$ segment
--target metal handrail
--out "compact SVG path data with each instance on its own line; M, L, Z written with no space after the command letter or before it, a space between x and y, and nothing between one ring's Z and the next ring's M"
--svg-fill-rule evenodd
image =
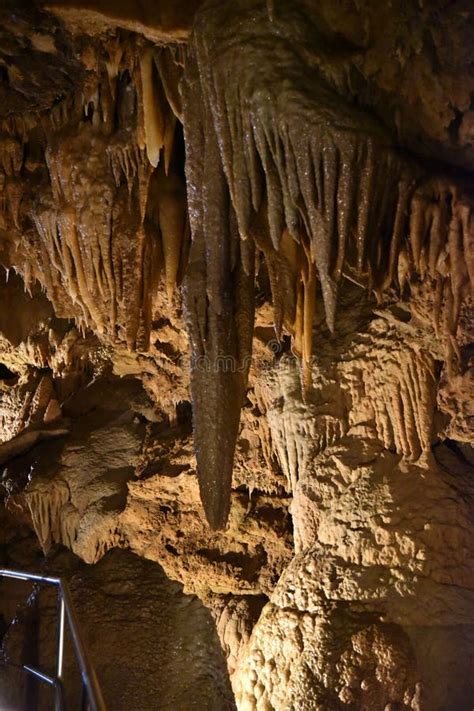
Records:
M87 655L72 602L69 588L66 582L60 578L40 575L6 569L0 569L0 577L11 578L19 580L46 583L58 587L59 612L58 617L58 632L56 670L56 677L51 677L28 665L23 665L21 669L52 685L56 690L56 710L60 711L64 708L63 695L63 671L65 628L66 617L72 638L76 658L80 668L83 691L86 695L88 705L92 711L107 711L95 672Z

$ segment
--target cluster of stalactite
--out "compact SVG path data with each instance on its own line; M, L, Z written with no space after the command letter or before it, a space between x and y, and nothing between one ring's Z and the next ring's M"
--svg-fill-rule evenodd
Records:
M68 483L62 479L57 479L53 482L44 480L36 481L25 493L11 498L10 503L12 511L16 505L21 510L26 505L34 529L45 555L56 542L79 551L83 558L89 563L95 563L111 548L123 546L124 542L123 537L112 515L101 520L98 516L91 515L77 509L71 501L71 493ZM87 530L87 544L81 549L81 526ZM85 514L85 522L80 520Z
M59 542L71 546L75 537L75 525L77 525L77 514L74 516L72 511L68 511L69 516L61 516L62 507L67 504L70 494L68 486L65 481L54 482L54 486L45 487L38 486L33 492L26 494L26 501L33 526L39 541L46 554L54 543Z
M2 393L0 404L0 442L8 440L20 433L24 429L31 426L35 427L49 423L61 417L61 411L58 401L52 377L48 374L35 374L24 388L7 387L0 390L7 390Z
M354 345L353 358L339 365L342 379L350 394L356 421L374 422L375 428L378 438L386 448L402 455L409 461L417 461L422 454L430 451L434 437L433 419L435 411L436 397L437 368L432 356L422 350L406 343L402 346L395 340L373 339L369 348L367 343Z
M233 457L252 350L256 265L264 263L271 289L276 337L288 333L300 363L303 394L312 387L313 328L319 299L323 305L328 331L335 331L339 283L346 277L380 297L390 289L403 293L413 281L432 280L435 325L455 357L457 322L474 275L472 248L474 225L470 188L436 174L402 152L382 124L361 106L350 106L327 81L331 60L318 32L296 2L277 8L263 0L238 0L232 4L210 0L198 11L186 57L181 46L158 47L127 34L97 44L79 39L75 50L84 70L80 88L60 100L49 112L10 117L0 125L0 230L7 236L9 259L21 272L28 289L37 278L60 316L73 316L81 331L92 330L108 342L125 342L130 349L148 349L154 301L162 272L169 299L186 272L185 302L192 353L191 381L195 443L202 498L209 522L215 529L225 525L229 509ZM185 131L187 197L185 192L180 121ZM317 69L324 54L324 72Z
M3 229L12 223L18 232L14 238L15 262L29 289L35 278L41 283L59 315L74 316L82 331L90 329L111 341L125 341L130 348L147 349L149 341L153 297L156 293L161 271L170 299L184 269L189 238L181 148L176 141L181 110L178 83L183 69L183 50L178 47L155 47L129 39L125 41L111 41L105 46L82 48L81 60L89 71L81 89L66 97L46 115L5 120L0 137ZM47 163L49 188L41 178Z
M268 12L267 4L241 0L229 7L212 0L198 13L188 51L183 96L189 210L193 242L186 282L186 300L193 355L192 387L196 452L204 505L211 526L224 526L228 511L233 453L250 354L253 319L254 251L265 256L272 293L277 338L284 328L291 335L294 353L301 359L303 390L310 387L316 297L320 289L329 332L335 329L338 285L345 276L378 295L394 287L402 291L411 280L431 279L436 296L434 312L438 330L442 325L454 340L461 306L474 277L474 263L468 259L474 235L474 213L468 190L442 177L431 177L417 162L395 147L390 135L372 115L356 106L351 107L321 80L309 55L297 51L288 36L298 37L313 54L318 53L318 37L309 38L303 16L281 9L278 23ZM447 315L440 325L439 313Z

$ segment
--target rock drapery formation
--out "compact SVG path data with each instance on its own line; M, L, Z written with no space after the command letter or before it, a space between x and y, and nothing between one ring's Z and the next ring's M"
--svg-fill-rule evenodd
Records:
M200 598L213 615L239 709L471 709L473 697L472 444L472 300L474 224L473 11L469 3L434 0L381 7L379 3L258 0L141 3L70 0L7 2L1 7L0 55L0 434L1 493L9 530L33 531L47 559L62 544L97 571L121 549L160 564L166 575ZM193 704L170 687L158 708ZM5 541L5 559L14 561L21 545L14 536ZM233 706L224 683L216 708ZM142 700L142 708L155 708L152 692ZM148 638L136 654L149 655ZM195 633L207 645L205 625Z
M473 272L469 257L469 241L473 231L472 205L462 186L441 177L425 176L421 167L397 150L389 132L368 112L348 104L316 69L322 40L304 12L281 8L272 17L266 3L240 2L231 7L208 2L196 19L185 77L184 107L189 205L193 240L188 285L193 354L197 361L192 378L198 469L201 473L203 501L212 524L225 522L230 488L233 444L236 437L235 414L220 418L215 433L199 401L215 386L228 411L237 411L243 396L234 380L245 379L252 323L253 258L247 247L254 242L266 257L272 291L276 335L280 337L283 324L293 337L293 351L302 359L304 389L309 389L317 276L320 284L327 325L332 333L335 328L338 283L342 277L350 277L378 294L396 284L402 291L406 281L430 278L437 294L434 321L440 330L440 310L445 301L444 325L454 340L462 304L468 295ZM236 374L221 375L219 358L234 357ZM203 373L200 358L203 354L211 361L212 385ZM296 50L290 37L298 37L304 52ZM237 62L240 82L230 80ZM240 272L249 276L249 287ZM222 410L214 403L213 413Z

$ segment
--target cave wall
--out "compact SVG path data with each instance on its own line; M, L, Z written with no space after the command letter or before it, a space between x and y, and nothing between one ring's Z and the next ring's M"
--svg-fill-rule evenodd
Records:
M106 554L96 566L87 565L65 549L56 549L43 572L52 575L59 573L67 580L89 654L100 682L107 708L122 709L138 708L189 709L202 707L217 711L235 708L224 656L211 614L197 597L183 594L181 586L169 579L158 565L140 558L129 551L117 549ZM4 597L21 604L12 608L17 624L8 626L3 643L4 652L12 663L29 662L53 674L57 640L55 623L57 604L55 592L46 587L31 594L31 586L10 582L2 584ZM42 709L46 711L54 706L54 697L45 685L32 682L23 674L10 666L0 668L1 708ZM66 635L64 663L64 689L66 703L73 709L81 692L80 676L70 640ZM22 545L20 555L13 536L9 541L10 565L21 563L22 569L35 569L39 556L32 543Z
M140 3L67 0L34 3L9 1L2 6L0 40L0 488L8 531L31 531L48 565L79 567L78 600L92 599L83 620L100 668L101 644L121 649L112 619L99 645L92 630L103 603L92 591L89 577L105 588L143 576L147 591L124 585L116 615L130 619L135 605L157 620L148 637L135 639L136 668L145 662L140 708L193 708L190 687L200 708L232 708L233 700L214 641L218 634L238 709L409 709L467 711L473 702L472 296L474 224L473 12L469 2L381 3L241 0L231 3ZM181 595L168 579L179 582L195 609L197 646L182 653L155 644L155 638L189 634L180 621L168 629L163 609ZM10 565L30 538L7 534L2 550ZM190 664L197 674L179 697L181 670ZM159 655L167 657L166 689L156 677ZM116 682L106 668L99 669L108 695ZM139 693L131 674L129 692L114 707Z

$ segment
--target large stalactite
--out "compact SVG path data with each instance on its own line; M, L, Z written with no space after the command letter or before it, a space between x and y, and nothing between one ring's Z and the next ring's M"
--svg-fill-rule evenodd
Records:
M219 364L229 359L238 371L250 352L251 291L240 306L239 290L232 291L239 270L249 273L249 243L266 257L272 291L276 337L280 338L283 325L293 338L293 350L301 360L303 389L310 388L317 276L329 331L336 328L338 287L342 278L352 279L377 295L393 287L402 291L407 281L430 279L437 295L434 313L436 328L447 332L454 351L459 313L474 278L470 249L474 227L470 186L427 172L419 161L403 152L382 123L371 112L348 104L316 69L318 54L326 51L313 25L297 3L271 13L267 4L244 1L227 6L208 1L198 13L189 47L185 76L183 112L186 138L188 195L193 243L187 286L187 300L194 360L192 382L197 457L203 502L212 525L226 522L230 493L233 455L243 391L234 385L235 374L221 375ZM202 371L202 356L208 360L206 376ZM239 322L247 325L243 335L239 335ZM216 417L209 417L209 401ZM443 324L439 317L444 303ZM300 38L296 48L292 37Z

